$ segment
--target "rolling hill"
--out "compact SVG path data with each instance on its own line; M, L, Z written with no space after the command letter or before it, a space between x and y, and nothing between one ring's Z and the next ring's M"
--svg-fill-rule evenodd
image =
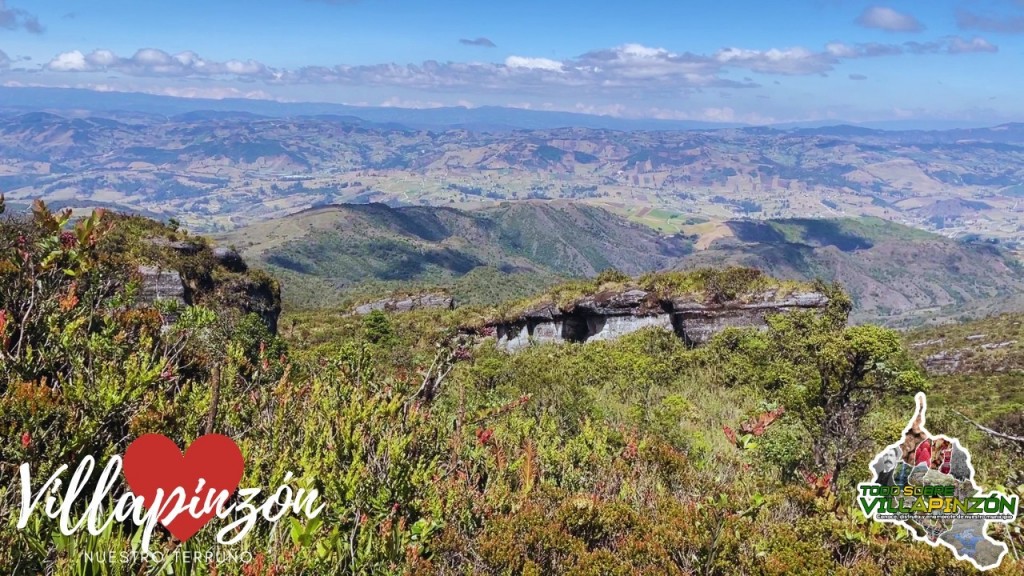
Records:
M426 283L443 284L467 275L493 290L496 283L517 287L511 297L533 286L541 290L557 277L592 276L610 267L632 274L669 267L693 249L691 243L680 236L666 236L595 207L564 202L519 202L505 203L473 211L425 207L391 207L381 204L325 206L245 227L220 237L219 241L236 246L249 261L258 262L285 278L285 297L292 305L309 302L317 291L351 292L371 283L392 283L395 287Z
M736 220L704 224L704 236L667 236L594 206L560 201L507 202L474 210L425 207L391 207L381 204L327 206L244 227L219 237L220 242L236 246L248 260L283 277L285 303L294 307L339 302L351 297L440 287L454 294L460 303L491 304L536 293L566 277L591 277L610 267L633 275L649 271L737 265L758 268L782 279L839 281L854 299L853 321L906 327L1024 308L1024 272L1017 261L994 242L955 240L876 218Z
M959 241L875 218L843 219L786 219L759 221L745 220L726 221L711 232L714 237L702 250L682 260L680 268L728 265L739 265L760 268L777 277L795 279L821 278L841 283L854 299L855 304L852 319L857 322L878 322L898 326L907 326L960 317L971 317L1024 307L1024 272L1017 261L993 243L981 241Z

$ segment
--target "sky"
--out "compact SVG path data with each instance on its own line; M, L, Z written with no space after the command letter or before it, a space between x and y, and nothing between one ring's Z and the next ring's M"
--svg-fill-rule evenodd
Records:
M0 85L68 87L211 98L247 98L421 108L443 106L497 106L581 112L621 117L734 122L757 124L816 121L878 122L915 120L964 121L993 124L1024 119L1024 0L949 0L870 2L851 0L719 1L629 0L483 2L475 0L88 0L0 0Z

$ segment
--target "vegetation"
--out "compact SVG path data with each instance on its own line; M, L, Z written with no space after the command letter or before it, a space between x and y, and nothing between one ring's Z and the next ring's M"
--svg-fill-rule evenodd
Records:
M775 277L799 280L821 279L838 282L848 290L854 303L852 321L859 323L880 323L894 327L910 327L956 319L965 314L975 318L1019 308L1019 296L1024 289L1024 277L1015 256L991 244L958 241L877 218L815 219L733 220L708 232L715 239L706 250L698 251L680 261L679 266L685 268L741 266L758 268Z
M913 355L920 360L934 384L928 404L949 410L951 418L948 424L957 428L971 443L986 442L994 443L1013 453L1016 448L1017 459L1024 457L1024 448L985 433L969 422L973 422L1005 434L1024 437L1024 389L1021 385L1021 371L1024 367L1024 319L1021 314L1007 314L959 324L916 330L905 335L904 339ZM1011 483L1024 483L1024 468L1011 459L1000 473ZM1004 479L998 476L993 481L1004 484Z
M582 205L525 202L510 203L471 212L445 208L413 207L391 208L381 204L334 206L316 209L242 229L222 237L222 243L237 245L248 259L287 279L285 297L290 306L302 308L343 302L351 297L416 285L446 286L468 303L494 304L502 299L525 296L548 286L556 278L593 276L607 268L617 268L635 274L666 267L691 250L685 239L665 239L654 231L615 216L599 208ZM513 285L515 290L495 290L502 285ZM533 289L528 280L536 277Z
M513 356L454 332L469 311L428 310L358 317L306 311L284 316L279 336L259 317L216 306L190 305L166 328L154 306L133 299L138 235L124 233L126 221L99 214L74 225L40 205L31 221L8 220L0 230L0 333L3 379L0 383L0 431L11 440L0 447L0 474L9 479L22 461L31 464L35 479L64 462L122 453L132 438L149 431L165 434L183 447L210 430L233 437L247 459L242 486L316 488L327 506L315 521L260 522L239 546L255 557L250 563L168 560L168 565L86 562L81 551L125 551L133 547L134 526L114 523L101 537L62 537L52 521L38 518L22 531L14 527L20 493L7 481L0 489L0 572L16 574L563 574L969 574L969 565L954 560L949 551L912 543L902 531L863 519L853 503L854 484L865 479L873 452L896 439L912 408L910 393L928 386L895 332L871 326L846 327L847 306L770 317L767 331L728 328L703 347L690 349L670 332L647 329L608 343L531 347ZM1018 454L982 437L969 436L980 481L1020 491L1006 471L1021 468ZM704 272L661 279L676 290L700 285L737 293L770 280L744 272ZM181 545L161 531L157 546L198 552L219 549L209 526ZM1019 519L1013 530L994 535L1024 550ZM933 430L955 422L941 406L928 422ZM1019 573L1023 565L1011 556L995 574ZM626 277L609 272L594 282L627 282ZM126 242L111 254L107 242ZM655 289L653 277L637 281Z

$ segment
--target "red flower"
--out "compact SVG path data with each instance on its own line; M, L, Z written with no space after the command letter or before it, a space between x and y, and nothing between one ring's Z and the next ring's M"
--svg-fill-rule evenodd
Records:
M481 445L485 445L489 442L493 435L493 429L478 429L476 433L478 440Z
M167 364L162 372L160 376L163 380L170 381L174 380L175 376L174 366Z
M735 432L728 426L723 426L723 431L726 436L732 444L737 444L738 440Z
M78 241L77 236L73 233L69 231L65 231L60 234L60 244L65 248L72 248L76 246Z
M31 435L27 431L22 434L21 439L21 444L24 449L28 449L31 444Z

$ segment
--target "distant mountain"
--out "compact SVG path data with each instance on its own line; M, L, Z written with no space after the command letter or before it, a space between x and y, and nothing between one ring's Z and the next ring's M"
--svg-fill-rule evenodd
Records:
M175 109L167 116L131 112L102 115L32 111L0 116L0 189L12 203L27 203L36 198L88 206L106 205L179 219L189 228L212 233L326 204L379 202L391 205L435 205L468 208L509 200L564 199L589 203L643 222L660 219L659 229L681 231L687 218L876 216L953 236L976 234L1011 241L1024 241L1024 124L944 131L879 131L853 125L782 130L767 127L708 130L618 130L582 127L505 130L490 133L451 127L411 127L402 114L435 114L437 122L476 121L464 114L493 113L488 119L505 124L509 118L556 118L495 109L373 112L303 105L310 116L268 117L249 111ZM565 121L583 123L595 117L570 117Z
M271 269L285 277L285 300L309 300L309 290L301 286L310 282L320 287L338 292L357 290L364 284L377 282L418 283L444 283L474 272L492 282L523 283L523 277L534 277L537 290L546 287L549 278L591 276L611 267L632 274L666 268L693 249L689 241L677 236L668 237L595 207L572 203L535 201L503 204L479 210L468 211L446 208L414 207L393 208L382 204L327 206L248 226L218 238L220 242L236 246L246 258Z
M621 118L579 113L487 106L472 108L459 107L415 108L360 106L318 102L282 102L271 100L238 98L216 99L190 98L127 92L103 92L85 89L29 87L0 87L0 114L43 110L73 115L92 114L115 115L122 119L150 115L164 117L179 116L198 112L206 115L240 113L277 118L324 115L351 115L370 122L400 124L412 128L439 128L502 131L517 129L545 129L565 127L577 127L625 130L678 130L741 127L743 123ZM882 131L930 131L985 128L987 124L977 122L922 119L866 122L855 124L859 129ZM849 122L827 120L823 121L791 122L773 124L769 128L781 130L830 128L839 125L854 126Z
M0 109L12 113L45 110L66 114L105 113L139 113L169 117L173 116L190 118L223 119L235 117L240 113L265 117L290 117L323 115L354 116L369 122L398 124L410 128L457 128L505 131L516 129L546 129L564 127L577 127L628 130L663 130L708 129L741 126L736 123L619 118L586 114L489 106L470 108L460 107L414 108L355 106L327 103L299 102L294 103L252 99L213 99L185 98L125 92L101 92L81 89L0 87Z
M858 322L875 322L904 326L969 316L974 317L1007 309L1024 309L1024 271L1017 260L992 243L958 241L875 218L855 219L786 219L762 221L734 220L723 223L706 249L685 257L680 268L731 265L757 267L779 278L802 279L819 278L839 282L851 295L855 303L852 319Z

